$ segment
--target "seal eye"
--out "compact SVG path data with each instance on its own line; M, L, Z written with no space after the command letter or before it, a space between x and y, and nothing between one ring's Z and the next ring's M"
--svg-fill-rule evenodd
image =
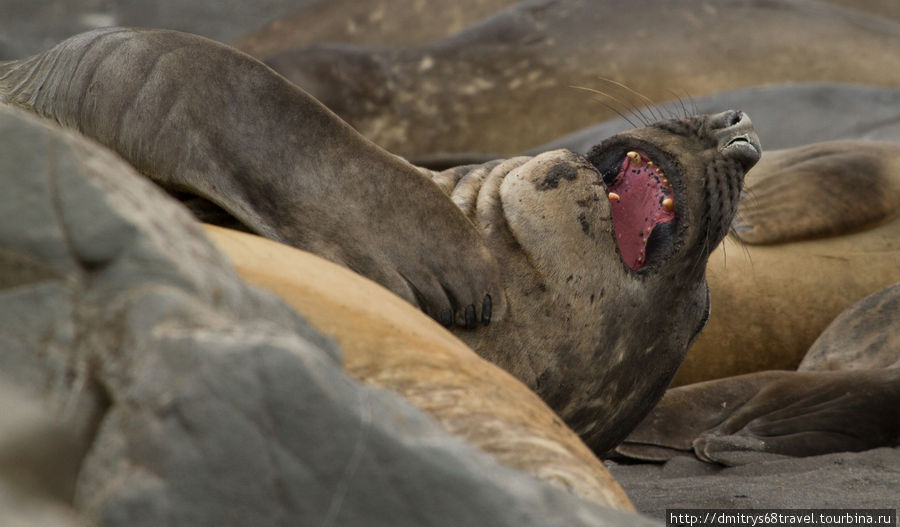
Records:
M604 180L608 189L616 240L621 256L627 265L633 270L641 269L650 257L660 253L674 238L675 202L673 189L663 171L644 154L629 150L622 161L610 184L604 174Z

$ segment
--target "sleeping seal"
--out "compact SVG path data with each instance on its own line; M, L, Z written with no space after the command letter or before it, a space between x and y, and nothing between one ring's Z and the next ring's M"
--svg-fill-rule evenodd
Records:
M900 23L814 0L721 0L700 5L694 0L529 0L516 4L449 37L422 45L392 48L323 43L271 51L259 58L313 95L367 137L388 150L408 158L445 153L476 152L518 153L615 115L615 109L626 114L632 106L670 100L679 95L699 95L776 82L847 82L900 88ZM640 96L606 82L609 78L632 87ZM590 93L573 86L609 92L611 96Z
M77 36L40 55L0 66L0 98L77 129L115 150L161 186L204 199L257 233L336 261L388 287L449 327L480 354L504 368L538 393L598 454L613 448L658 400L708 317L709 295L704 273L708 256L729 230L740 195L744 174L760 157L760 145L749 118L738 110L663 121L611 137L584 156L563 150L435 172L418 168L370 143L310 96L249 56L203 38L169 31L106 29Z

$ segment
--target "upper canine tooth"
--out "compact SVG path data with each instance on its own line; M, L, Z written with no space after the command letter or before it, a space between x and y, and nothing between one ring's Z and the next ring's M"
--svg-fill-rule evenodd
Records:
M610 201L612 202L616 202L620 200L620 196L616 193L612 192L610 192L608 196Z
M662 200L661 204L664 210L668 212L672 212L674 209L674 201L672 198L668 197Z
M632 166L637 167L641 166L643 163L643 159L640 154L635 151L630 151L626 154L630 161Z

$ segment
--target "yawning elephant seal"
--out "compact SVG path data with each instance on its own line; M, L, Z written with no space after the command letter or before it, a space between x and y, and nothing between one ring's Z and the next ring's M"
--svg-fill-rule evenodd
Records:
M446 325L456 327L460 337L483 356L504 367L540 395L599 454L613 447L660 398L689 346L706 322L709 306L705 269L707 257L728 231L739 200L744 173L760 158L760 146L748 116L736 111L668 120L613 136L583 156L564 150L433 173L416 167L368 142L307 94L247 55L205 39L170 31L107 29L79 35L31 59L0 65L0 98L77 129L115 150L160 185L208 200L257 233L337 261L400 294Z

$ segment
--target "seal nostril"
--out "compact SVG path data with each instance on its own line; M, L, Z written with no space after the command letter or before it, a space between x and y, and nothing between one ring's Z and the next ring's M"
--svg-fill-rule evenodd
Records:
M734 126L740 123L743 117L743 113L739 111L732 111L727 121L727 126Z

